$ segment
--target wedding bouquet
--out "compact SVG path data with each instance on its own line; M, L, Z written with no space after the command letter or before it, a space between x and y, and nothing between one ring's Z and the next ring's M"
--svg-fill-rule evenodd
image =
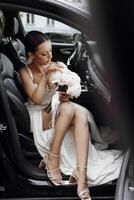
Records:
M49 81L53 84L57 85L58 86L58 90L60 91L64 91L68 94L69 94L72 99L73 97L78 98L80 96L81 92L81 83L80 85L81 80L79 76L75 73L68 69L66 65L62 62L57 62L55 63L54 62L54 66L56 64L57 66L61 67L61 68L60 72L58 69L57 71L52 73L49 79Z

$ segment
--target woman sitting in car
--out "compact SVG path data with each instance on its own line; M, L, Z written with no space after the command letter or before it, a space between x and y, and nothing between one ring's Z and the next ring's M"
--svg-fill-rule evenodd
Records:
M31 130L32 130L36 147L43 159L38 167L46 167L49 180L56 186L64 183L62 180L61 172L70 176L69 183L77 183L77 193L81 199L89 200L91 199L88 186L100 185L118 178L122 162L122 155L120 151L116 150L97 150L91 142L90 136L90 132L94 131L93 127L94 123L91 113L85 108L77 104L70 101L71 95L65 91L58 91L58 95L59 101L54 102L55 100L54 95L57 95L57 87L50 80L52 73L62 72L64 66L60 63L52 64L52 46L50 40L42 33L38 31L30 31L25 37L25 48L29 60L28 65L20 69L20 74L23 86L28 98L26 105L30 115L31 121ZM51 123L54 115L54 123Z

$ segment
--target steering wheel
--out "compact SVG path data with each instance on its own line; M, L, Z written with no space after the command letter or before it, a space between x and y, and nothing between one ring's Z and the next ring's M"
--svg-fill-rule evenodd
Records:
M81 42L77 42L75 45L74 50L70 56L67 61L67 65L75 66L79 66L78 65L81 60L82 56L82 43Z

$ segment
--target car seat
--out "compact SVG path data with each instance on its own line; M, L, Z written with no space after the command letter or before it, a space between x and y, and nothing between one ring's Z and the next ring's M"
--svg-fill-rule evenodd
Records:
M32 147L32 151L35 151L37 157L38 155L38 160L40 160L41 159L36 149L33 141L30 137L30 117L28 112L24 104L25 103L25 99L19 90L15 82L14 77L14 67L10 60L9 60L7 56L0 52L0 105L1 109L0 114L0 124L4 127L6 127L4 132L0 136L0 140L2 144L4 149L12 162L17 166L18 166L21 171L31 177L37 179L43 179L44 181L45 177L44 174L39 170L38 166L32 165L24 158L24 152L25 144L27 141L28 145L29 149L31 145ZM0 29L0 46L2 42L2 32ZM20 143L21 139L22 137L24 143Z
M10 31L11 35L14 35L17 31L11 30L10 26L8 31L8 27L7 28L9 22L4 25L0 19L0 42L1 58L2 70L1 75L5 85L7 94L9 99L11 111L12 111L12 116L15 120L17 128L18 133L20 137L20 141L26 149L26 145L30 150L30 147L34 149L35 149L32 134L30 130L30 119L29 114L24 104L26 103L27 98L24 91L22 86L20 77L18 72L14 69L16 67L12 64L13 60L17 68L17 64L21 63L20 67L24 66L24 62L21 62L26 59L23 59L25 54L22 54L24 45L22 43L22 47L17 44L21 44L20 40L18 39L11 39L11 37L7 37L5 41L5 36L3 36L5 30L5 32L6 36L10 34L7 32ZM18 27L18 23L15 19L11 18L13 19L8 21L12 22L10 25L14 24L14 30L16 26L17 27ZM16 47L20 48L20 51L17 51ZM23 56L22 57L20 56L19 58L19 54ZM12 57L12 63L10 60ZM15 49L14 47L15 44Z
M24 91L22 87L21 80L18 72L20 68L25 66L27 61L26 60L25 48L23 43L22 43L20 39L17 38L17 36L19 29L19 23L16 17L4 15L5 19L4 22L3 33L3 37L4 37L2 45L1 50L10 60L13 64L14 70L14 79L16 83L19 90L25 99L26 100L27 98Z
M4 39L5 41L3 46L3 50L2 50L5 55L10 59L14 66L15 71L19 71L20 68L25 66L27 62L26 59L25 49L24 45L21 40L17 38L17 35L19 31L19 23L16 17L8 16L8 19L6 15L5 16L4 34Z
M17 87L15 82L14 79L15 76L13 66L9 59L3 54L1 54L1 58L3 63L3 69L1 73L1 75L3 78L4 84L6 88L7 92L10 102L11 109L15 118L19 132L23 133L24 134L30 130L30 121L29 114L27 110L24 105L25 101L24 97L22 95Z

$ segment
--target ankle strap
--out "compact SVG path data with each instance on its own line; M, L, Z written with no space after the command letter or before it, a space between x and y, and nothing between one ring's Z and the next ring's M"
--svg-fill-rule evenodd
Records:
M57 155L50 152L47 153L47 154L57 158L61 157L59 156L61 155Z
M59 171L61 169L59 168L49 170L46 168L48 173L55 172L55 171Z
M88 182L84 180L80 177L79 176L77 177L78 179L79 180L83 183L87 184Z

